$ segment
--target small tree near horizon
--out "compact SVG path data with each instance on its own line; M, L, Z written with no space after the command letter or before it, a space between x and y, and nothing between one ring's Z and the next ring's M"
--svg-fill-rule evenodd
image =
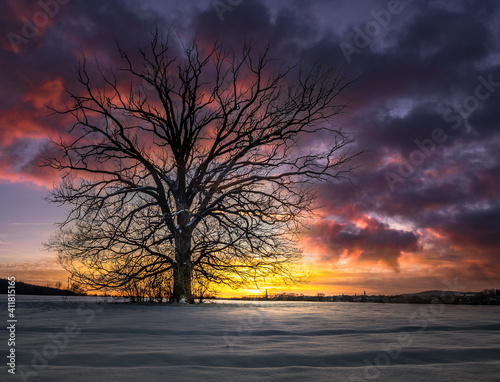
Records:
M353 171L352 160L360 154L349 149L353 140L341 129L333 126L331 119L346 109L346 103L338 101L338 95L351 83L345 75L317 66L307 70L300 65L283 66L271 58L269 47L259 50L247 43L237 52L216 41L208 50L195 43L174 45L169 36L162 38L156 30L148 48L140 49L139 61L118 47L124 67L105 72L98 63L93 75L84 57L78 70L79 91L68 91L70 103L55 112L73 120L73 126L65 136L54 141L60 154L42 158L42 164L61 172L62 180L51 192L50 201L69 207L67 217L46 247L57 252L60 263L78 282L96 289L120 289L132 283L161 275L173 280L172 301L193 301L193 280L239 287L251 284L255 287L273 280L294 281L293 265L302 257L297 242L304 220L314 209L313 183L345 178ZM301 146L301 140L321 133L321 139L306 151ZM171 53L179 45L178 53Z

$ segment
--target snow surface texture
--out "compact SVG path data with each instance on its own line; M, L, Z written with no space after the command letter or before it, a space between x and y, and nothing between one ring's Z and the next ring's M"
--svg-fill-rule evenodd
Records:
M95 303L96 298L74 298L17 296L16 375L8 374L4 361L0 377L2 381L194 381L416 381L500 381L500 306L413 305L401 304L286 302L221 302L196 305L176 305ZM6 341L2 340L1 348L5 358ZM7 312L6 302L2 302L3 311Z

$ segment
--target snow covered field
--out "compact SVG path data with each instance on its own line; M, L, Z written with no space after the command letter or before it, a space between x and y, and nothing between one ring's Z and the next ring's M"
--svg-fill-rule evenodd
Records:
M96 298L73 298L17 296L16 353L16 376L9 374L4 361L0 377L2 381L283 381L500 381L500 306L409 305L400 304L285 302L221 302L198 305L143 305L95 303ZM1 347L4 360L8 341L4 334ZM7 320L6 294L1 304Z

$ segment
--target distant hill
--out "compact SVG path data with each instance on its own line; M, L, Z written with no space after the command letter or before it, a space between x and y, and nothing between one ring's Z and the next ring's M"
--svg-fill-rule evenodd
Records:
M458 295L462 295L465 293L475 293L473 292L464 292L450 291L434 290L430 290L428 291L424 291L416 293L404 294L402 295L405 296L419 296L423 298L429 298L435 296L447 296Z
M41 286L16 281L15 286L15 293L18 295L46 295L69 296L77 296L74 292L51 287ZM0 278L0 294L7 294L8 286L8 280L6 279Z

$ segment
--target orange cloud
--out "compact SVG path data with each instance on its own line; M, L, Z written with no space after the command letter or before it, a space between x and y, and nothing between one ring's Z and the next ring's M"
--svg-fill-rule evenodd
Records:
M62 108L62 96L65 91L64 83L61 78L56 78L56 79L48 81L40 85L33 86L31 90L24 97L24 101L29 102L38 110L46 110L46 107Z
M23 110L19 107L17 107L8 111L4 111L0 116L0 144L3 146L11 145L16 139L25 138L41 138L47 136L47 127L41 123L36 113L30 113Z
M11 276L15 276L17 281L21 281L38 285L45 285L49 284L53 285L58 281L65 285L70 274L61 267L55 258L46 258L33 262L5 263L1 263L0 277L5 278Z

